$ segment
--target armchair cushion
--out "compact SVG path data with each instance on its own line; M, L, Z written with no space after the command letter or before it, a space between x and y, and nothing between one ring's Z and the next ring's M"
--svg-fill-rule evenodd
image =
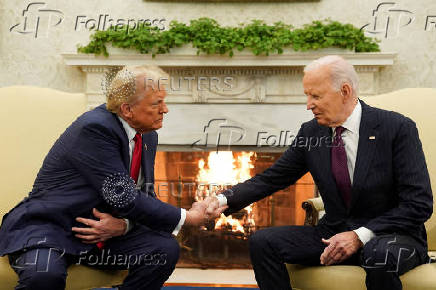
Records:
M298 265L287 265L288 272L290 273L291 284L293 289L316 290L333 290L342 289L365 290L365 272L363 268L355 266L320 266L310 267ZM411 289L428 290L435 289L436 281L436 264L425 264L417 267L406 273L400 277L403 284L403 289Z

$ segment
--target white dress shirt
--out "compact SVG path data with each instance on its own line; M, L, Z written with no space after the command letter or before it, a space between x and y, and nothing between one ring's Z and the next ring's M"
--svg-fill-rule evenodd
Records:
M136 134L136 130L131 127L130 126L125 120L118 116L119 119L122 124L128 138L129 142L129 172L130 170L131 163L132 161L132 157L135 145L135 143L134 138ZM186 210L182 208L181 211L181 217L178 224L171 234L176 235L177 235L182 227L185 221L186 217ZM142 172L142 165L140 168L137 184L135 188L140 189L144 182L144 178ZM125 234L133 228L133 224L127 219L125 219L127 226L126 230L124 234Z
M352 113L341 126L345 128L341 135L344 142L347 159L347 163L348 171L350 176L351 186L353 183L353 179L358 147L359 139L359 130L361 121L362 109L360 102L358 101ZM372 231L365 227L361 227L353 231L358 235L358 236L361 241L364 245L370 240L376 236ZM332 128L332 133L335 137L335 128Z
M342 125L345 129L342 134L342 138L344 142L347 158L347 164L348 170L350 177L351 184L353 184L353 178L358 147L359 137L359 129L361 120L362 110L360 102L358 101L352 113L346 120ZM360 228L353 230L358 236L360 240L364 245L370 240L376 236L372 231L365 227L360 227ZM217 196L220 206L227 205L227 200L225 196L221 194ZM335 137L335 128L332 128L332 133Z

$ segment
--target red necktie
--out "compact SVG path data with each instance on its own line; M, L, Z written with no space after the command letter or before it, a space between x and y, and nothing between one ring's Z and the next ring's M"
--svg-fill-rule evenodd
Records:
M130 175L135 182L136 184L138 181L139 173L141 165L142 147L142 138L140 134L136 132L135 138L134 136L135 145L132 156L131 166L130 171Z
M343 199L346 206L349 207L351 199L351 183L347 163L347 158L345 150L345 146L341 134L346 129L340 126L335 128L335 135L332 146L331 151L331 166L332 172L336 182L337 187Z
M135 141L135 146L133 151L131 164L130 171L130 175L135 182L136 184L138 181L139 173L141 165L142 147L142 139L141 134L137 133L136 134L133 140ZM103 242L98 242L97 245L98 248L101 249L103 248L105 243Z

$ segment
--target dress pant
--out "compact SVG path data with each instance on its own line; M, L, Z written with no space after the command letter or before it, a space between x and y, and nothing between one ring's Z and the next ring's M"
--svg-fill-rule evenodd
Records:
M284 263L299 264L311 266L320 265L320 257L326 246L320 239L327 239L344 230L339 231L324 225L316 226L285 226L268 228L255 232L250 238L250 254L257 282L261 290L285 290L292 289L288 273ZM345 265L358 265L363 267L367 273L366 284L368 290L383 290L387 289L396 290L403 289L399 276L419 265L428 262L427 249L411 237L402 235L390 235L377 236L368 242L363 248L340 264Z
M174 269L179 257L179 247L177 242L171 234L153 231L143 225L136 225L128 234L108 240L102 250L97 248L79 255L64 255L61 250L50 248L33 248L8 255L11 266L19 276L18 284L15 289L44 290L49 289L58 290L65 289L68 265L78 264L105 269L128 269L128 275L121 285L117 286L121 290L128 290L147 289L153 290L161 289L162 285L169 277Z

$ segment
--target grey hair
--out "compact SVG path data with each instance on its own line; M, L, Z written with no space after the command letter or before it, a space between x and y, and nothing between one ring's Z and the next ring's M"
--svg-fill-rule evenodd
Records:
M359 85L359 81L358 76L355 70L353 65L348 62L343 58L337 55L328 55L315 60L308 64L304 69L304 73L315 70L323 66L329 66L331 74L331 83L334 88L339 91L344 83L348 83L351 87L356 98L358 95Z

